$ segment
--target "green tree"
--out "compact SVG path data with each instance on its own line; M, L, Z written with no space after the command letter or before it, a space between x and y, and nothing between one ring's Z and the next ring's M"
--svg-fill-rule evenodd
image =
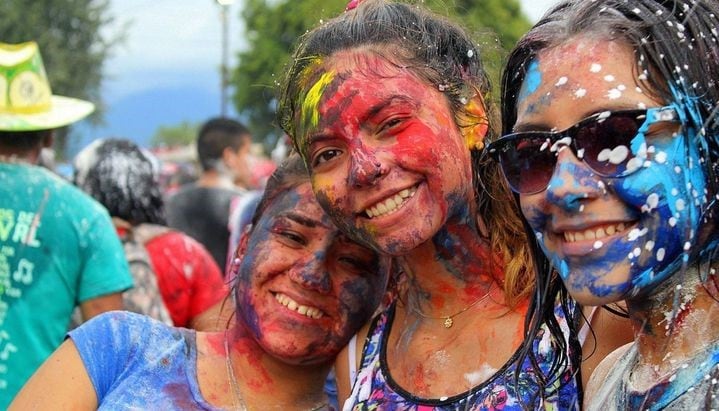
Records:
M196 139L200 124L184 121L176 126L160 126L156 131L152 137L150 143L152 147L170 147L185 146L194 143Z
M39 45L53 93L93 101L97 107L96 113L90 118L95 122L101 122L103 109L100 89L103 78L103 66L114 45L121 40L121 36L109 38L101 31L102 27L113 22L113 18L109 12L109 0L1 0L0 5L0 41L8 43L17 43L35 40ZM68 143L68 129L63 129L56 132L56 149L59 156L63 156Z
M277 84L288 61L292 50L301 35L321 22L342 12L348 0L278 0L274 1L260 0L246 0L241 15L246 28L248 48L238 54L239 65L232 71L233 101L237 111L242 117L246 118L256 138L263 141L270 147L282 133L275 125L276 94ZM493 82L497 84L504 54L530 26L529 20L522 14L518 0L426 0L422 2L440 14L460 22L473 33L482 46L485 62Z

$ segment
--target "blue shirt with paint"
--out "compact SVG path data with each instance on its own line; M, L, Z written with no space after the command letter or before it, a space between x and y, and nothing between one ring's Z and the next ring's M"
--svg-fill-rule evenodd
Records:
M123 311L117 311L99 315L68 334L76 346L97 394L99 410L219 410L203 399L197 378L197 358L196 335L194 330L171 327L145 316Z

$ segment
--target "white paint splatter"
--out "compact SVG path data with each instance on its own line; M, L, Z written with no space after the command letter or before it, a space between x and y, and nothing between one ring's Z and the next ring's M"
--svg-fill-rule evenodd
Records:
M645 248L647 251L651 251L654 248L655 244L655 242L650 240L645 244Z
M623 146L618 146L613 149L603 149L597 156L597 160L601 162L609 162L612 164L619 164L625 161L629 154L629 147Z
M593 63L590 67L590 72L597 73L600 71L601 71L602 67L601 65L597 63Z
M645 204L641 206L641 211L644 212L650 212L655 209L658 205L659 200L659 196L655 193L653 193L648 196Z
M682 199L677 199L675 203L675 206L678 211L681 211L685 209L685 201Z
M580 88L576 90L574 94L576 98L581 98L585 96L587 92L587 90L583 88Z
M672 227L676 226L677 222L677 219L674 217L670 217L668 221L670 226Z
M611 99L613 99L611 100L620 98L622 94L621 91L615 88L611 89L610 89L607 94L607 98Z
M560 77L555 85L555 86L559 86L563 85L567 83L568 79L566 76L561 76L563 77Z
M604 80L608 82L612 82L616 79L615 78L613 75L609 74L605 76L604 75Z
M656 260L659 262L663 261L663 260L665 256L665 249L663 248L661 248L657 250L656 256Z
M478 370L474 371L464 374L466 380L471 386L475 386L486 380L495 374L497 370L487 364L482 364Z
M603 242L598 240L593 244L593 247L594 249L598 249L602 247L603 246Z
M629 232L628 236L628 240L630 241L634 241L640 237L646 235L649 229L645 228L640 229L634 228Z

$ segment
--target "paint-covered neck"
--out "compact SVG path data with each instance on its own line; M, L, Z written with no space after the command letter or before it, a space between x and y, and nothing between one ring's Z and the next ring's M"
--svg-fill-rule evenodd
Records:
M501 284L503 275L503 265L501 256L492 254L488 239L480 233L474 218L463 218L451 220L429 241L416 248L407 256L400 258L400 265L408 277L409 288L406 292L416 294L420 301L431 301L431 305L439 307L456 302L461 305L462 300L470 301L486 292L492 284Z
M639 364L656 368L657 375L672 371L710 344L719 341L719 322L714 321L719 314L718 291L715 281L715 274L706 274L715 272L714 267L691 265L684 271L676 272L670 277L650 296L643 298L635 298L627 300L627 305L634 328L639 351Z

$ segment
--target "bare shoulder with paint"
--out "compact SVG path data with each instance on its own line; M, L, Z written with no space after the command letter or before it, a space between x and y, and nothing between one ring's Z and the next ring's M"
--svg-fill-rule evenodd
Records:
M630 349L634 342L630 342L620 347L605 357L597 366L594 370L584 390L584 402L585 406L592 403L598 392L606 381L607 376L614 367L620 358Z

